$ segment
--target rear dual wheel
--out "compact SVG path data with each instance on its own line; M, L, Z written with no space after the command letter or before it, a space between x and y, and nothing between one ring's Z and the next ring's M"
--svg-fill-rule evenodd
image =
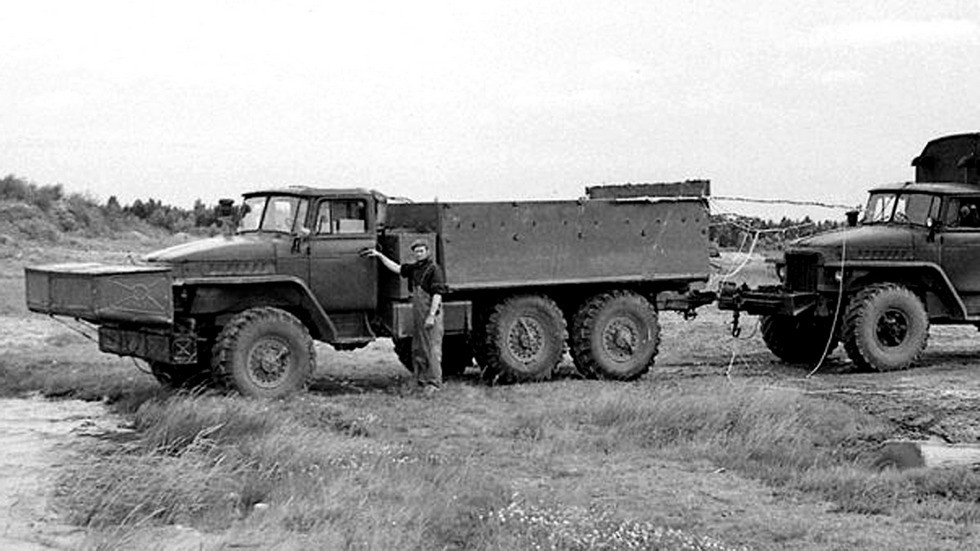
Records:
M578 309L573 321L571 347L573 362L580 373L585 377L627 381L637 379L647 372L653 364L659 347L660 331L657 311L645 297L630 291L613 291L594 296Z
M567 335L566 324L561 311L553 300L543 295L522 295L508 298L494 306L488 317L482 332L483 343L478 355L485 377L492 381L516 382L544 380L550 378L564 352Z

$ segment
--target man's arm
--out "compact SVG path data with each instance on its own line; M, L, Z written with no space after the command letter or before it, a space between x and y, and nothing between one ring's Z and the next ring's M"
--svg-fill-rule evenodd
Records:
M387 269L394 273L399 274L401 273L401 265L395 262L376 249L370 248L372 249L366 249L361 253L366 256L378 258Z

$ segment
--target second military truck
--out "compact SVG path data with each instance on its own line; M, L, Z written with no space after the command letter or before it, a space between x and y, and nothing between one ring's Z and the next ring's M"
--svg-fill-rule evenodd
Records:
M644 374L654 362L660 340L658 312L668 309L690 313L715 297L698 289L709 279L707 181L681 183L593 187L579 200L464 203L413 203L389 201L382 193L360 189L284 188L245 193L236 230L227 235L177 246L147 255L140 265L118 266L75 264L39 266L26 269L28 307L33 311L82 319L97 324L100 350L145 359L160 382L179 387L206 381L228 384L247 396L280 397L303 388L315 367L314 338L343 350L361 347L379 337L391 337L401 361L410 366L411 307L405 282L359 252L376 246L396 261L410 258L408 244L420 237L428 238L447 277L443 371L451 376L476 363L491 380L528 381L549 378L568 346L577 369L586 377L631 380Z
M752 289L730 285L721 289L718 307L761 316L760 325L763 339L772 352L785 361L813 366L841 344L857 369L885 371L910 368L926 346L929 324L958 324L980 326L980 182L977 169L980 150L980 133L950 135L930 141L912 163L915 168L915 181L872 188L862 220L852 217L852 227L801 239L789 245L776 266L782 284Z

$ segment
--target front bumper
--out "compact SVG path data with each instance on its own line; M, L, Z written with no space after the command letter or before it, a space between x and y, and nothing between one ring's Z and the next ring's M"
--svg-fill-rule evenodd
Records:
M747 313L751 315L773 315L796 316L815 310L819 303L819 294L815 292L797 292L789 291L779 285L761 286L755 289L750 288L744 284L739 286L732 282L726 282L720 286L718 298L718 309Z
M197 338L191 333L176 332L170 327L162 328L103 325L98 330L100 351L118 355L136 357L149 361L154 361L171 364L193 364L198 361Z

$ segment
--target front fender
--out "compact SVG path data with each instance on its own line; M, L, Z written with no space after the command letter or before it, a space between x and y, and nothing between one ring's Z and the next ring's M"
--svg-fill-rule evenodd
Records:
M240 312L253 307L268 306L278 307L294 313L307 325L313 338L327 342L333 342L337 333L336 327L314 296L304 280L291 276L269 275L249 277L216 277L175 279L174 284L174 298L176 309L183 313L194 316L215 316Z
M867 261L863 262L846 262L842 264L827 266L841 268L847 274L846 291L850 294L872 283L887 282L900 283L921 294L930 318L967 319L969 316L964 303L948 277L938 264L930 262L906 262Z

